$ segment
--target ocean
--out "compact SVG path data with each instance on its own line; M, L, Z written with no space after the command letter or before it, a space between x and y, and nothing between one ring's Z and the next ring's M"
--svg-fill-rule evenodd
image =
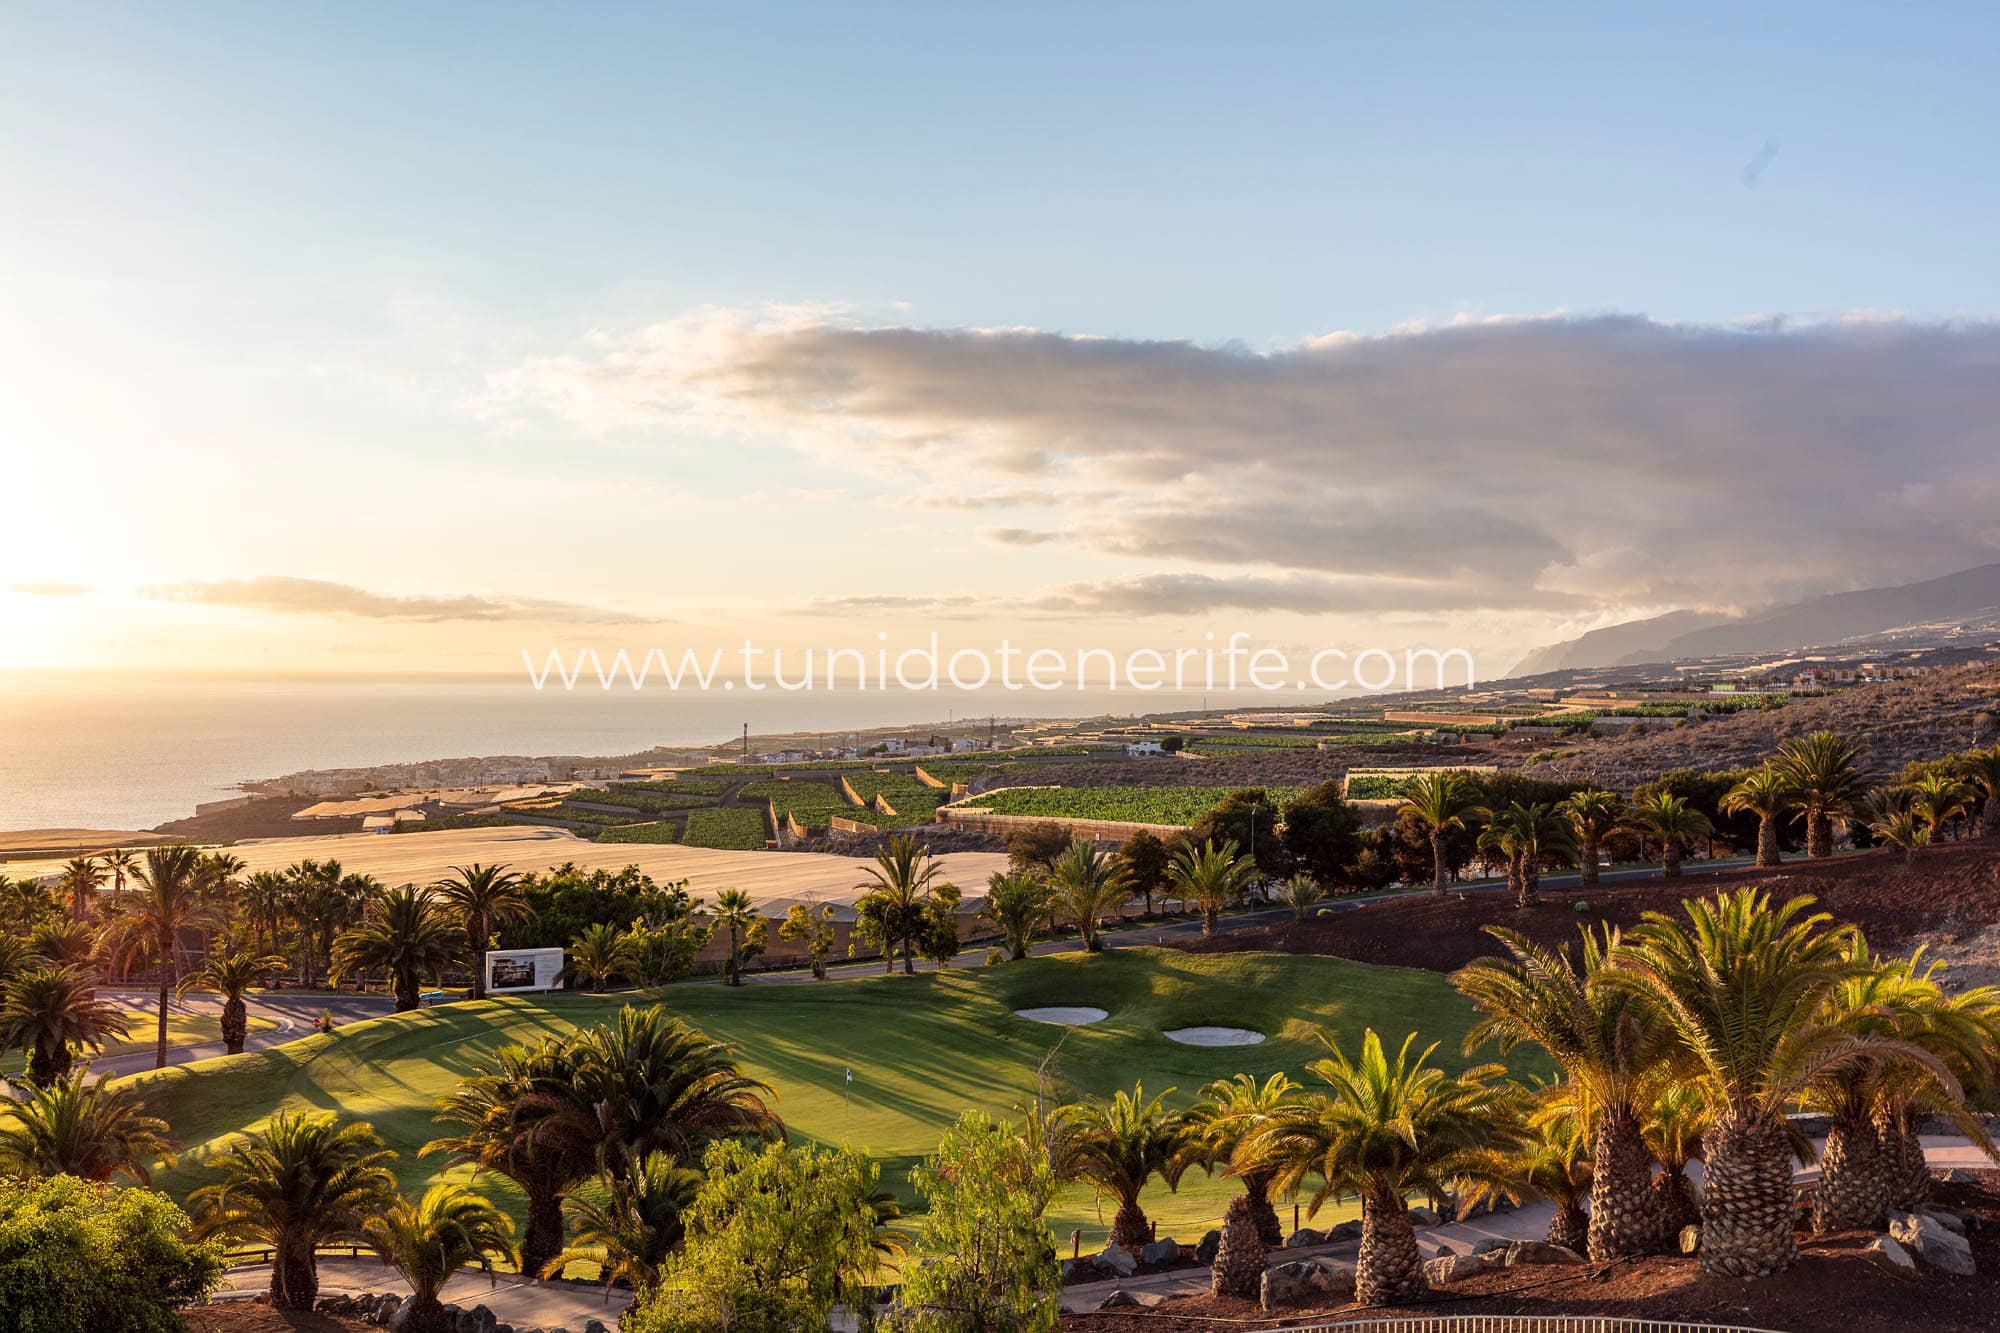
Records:
M1070 717L1200 707L1200 697L1126 693L826 692L761 695L618 689L536 692L521 680L454 681L103 679L38 675L0 678L0 831L43 827L144 828L192 814L195 804L231 796L237 783L303 770L488 755L617 755L660 745L724 744L748 722L752 734L911 725L987 716Z

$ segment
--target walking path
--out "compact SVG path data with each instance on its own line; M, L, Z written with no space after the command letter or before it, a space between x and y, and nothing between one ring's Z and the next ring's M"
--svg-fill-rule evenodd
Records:
M566 1281L533 1282L515 1274L468 1271L458 1275L441 1291L440 1299L468 1310L483 1303L500 1321L522 1327L563 1328L580 1333L591 1318L613 1328L633 1296L629 1291ZM322 1256L318 1262L321 1295L378 1293L410 1294L409 1284L378 1260L366 1255L355 1258ZM225 1275L225 1285L212 1300L247 1299L268 1290L272 1266L257 1264L232 1269Z

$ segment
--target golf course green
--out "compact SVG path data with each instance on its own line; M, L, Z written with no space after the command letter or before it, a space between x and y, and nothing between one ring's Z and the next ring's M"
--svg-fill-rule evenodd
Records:
M406 1192L444 1174L442 1158L416 1155L440 1130L432 1121L434 1102L508 1043L525 1043L604 1020L622 1005L658 1003L739 1048L744 1069L777 1089L776 1107L794 1138L866 1148L882 1162L884 1182L908 1198L907 1172L966 1109L1008 1113L1032 1099L1043 1067L1057 1100L1107 1094L1142 1080L1149 1094L1175 1088L1169 1104L1185 1106L1208 1080L1245 1071L1261 1076L1282 1069L1310 1083L1303 1067L1322 1053L1316 1028L1352 1045L1370 1025L1395 1042L1412 1029L1440 1044L1437 1059L1451 1069L1469 1063L1458 1052L1472 1013L1442 974L1278 954L1205 955L1132 947L1095 955L1067 954L975 968L830 982L725 987L711 983L602 996L562 994L455 1004L372 1020L260 1052L146 1073L127 1080L184 1146L178 1165L157 1174L154 1182L178 1197L205 1180L207 1160L232 1137L284 1109L319 1109L370 1122L400 1157L396 1171ZM1165 1233L1191 1237L1218 1222L1235 1184L1194 1173L1175 1194L1156 1182L1144 1202ZM1081 1227L1087 1246L1108 1228L1087 1188L1073 1188L1050 1219L1059 1237ZM1204 1024L1254 1029L1269 1038L1256 1046L1211 1049L1178 1045L1160 1033ZM1094 1005L1110 1015L1098 1024L1066 1030L1014 1017L1014 1009ZM488 1176L481 1188L516 1209L521 1200L509 1181Z

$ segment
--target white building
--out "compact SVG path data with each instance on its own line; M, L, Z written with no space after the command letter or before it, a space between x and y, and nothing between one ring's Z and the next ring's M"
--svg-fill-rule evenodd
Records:
M1160 742L1152 740L1144 740L1129 743L1124 747L1128 757L1147 757L1163 755L1164 751Z

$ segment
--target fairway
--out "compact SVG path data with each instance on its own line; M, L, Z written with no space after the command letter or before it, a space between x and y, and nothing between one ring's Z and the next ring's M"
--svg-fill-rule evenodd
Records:
M959 1113L976 1108L1004 1114L1031 1099L1045 1059L1057 1098L1107 1094L1142 1079L1149 1090L1177 1089L1172 1104L1184 1106L1207 1080L1245 1071L1261 1076L1281 1068L1310 1083L1302 1068L1323 1051L1312 1031L1319 1025L1351 1045L1369 1025L1396 1041L1415 1027L1453 1069L1471 1013L1442 974L1321 958L1263 954L1200 955L1135 947L1097 955L1067 954L987 967L845 981L729 987L701 983L607 997L561 995L458 1004L370 1021L261 1052L140 1075L131 1081L187 1148L179 1165L155 1179L178 1197L206 1177L202 1164L229 1135L283 1108L318 1108L369 1120L399 1154L398 1175L407 1190L439 1174L440 1159L415 1156L435 1133L432 1102L501 1047L600 1021L623 1004L659 1001L712 1034L740 1045L746 1070L777 1088L776 1107L795 1138L863 1146L883 1162L884 1182L908 1198L906 1173ZM1191 1234L1217 1223L1235 1185L1193 1173L1176 1196L1156 1182L1145 1202L1165 1233ZM1206 1049L1175 1044L1160 1033L1204 1024L1254 1028L1270 1038L1254 1048ZM1106 1228L1087 1190L1071 1190L1050 1219L1061 1237L1082 1226L1087 1243ZM1066 1031L1012 1016L1016 1008L1085 1004L1109 1011L1101 1023ZM483 1186L511 1206L520 1202L510 1183L489 1177Z

